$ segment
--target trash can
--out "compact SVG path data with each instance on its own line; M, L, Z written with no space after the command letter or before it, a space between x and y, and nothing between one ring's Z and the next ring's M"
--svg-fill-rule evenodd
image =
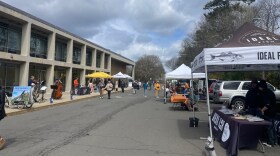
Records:
M189 127L198 127L198 125L199 119L195 117L190 117L189 120Z

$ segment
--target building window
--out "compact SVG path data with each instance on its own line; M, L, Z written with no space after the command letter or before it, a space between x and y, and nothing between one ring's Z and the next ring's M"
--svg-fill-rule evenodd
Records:
M91 66L92 64L92 51L86 51L86 66Z
M46 81L46 76L47 78L46 74L47 68L46 66L43 66L39 64L30 64L29 69L29 77L32 76L36 77L35 78L35 82L36 81L40 83L42 81Z
M109 61L110 56L106 54L105 57L105 63L104 68L107 69L108 69Z
M73 52L73 63L76 64L80 64L81 62L81 48L79 47L75 47L74 45Z
M67 52L67 44L59 41L56 41L55 50L55 60L59 61L66 62Z
M99 68L101 67L101 53L99 52L97 52L96 57L96 67Z
M48 41L47 37L37 34L33 33L31 34L30 45L30 56L39 58L43 58L46 59L47 57Z
M8 52L9 53L20 54L21 48L21 31L14 28L10 28L8 24L0 23L0 51Z
M15 64L15 62L6 63L2 60L0 60L0 86L1 86L5 89L9 96L11 96L13 90L13 86L18 86L19 84L19 74L20 68L19 64Z

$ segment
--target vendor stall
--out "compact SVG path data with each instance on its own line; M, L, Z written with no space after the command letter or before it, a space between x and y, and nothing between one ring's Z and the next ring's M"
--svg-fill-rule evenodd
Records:
M246 23L242 26L233 34L231 39L215 48L205 48L200 54L196 56L192 63L192 72L205 72L206 76L206 79L208 79L208 72L221 71L256 71L273 70L280 71L280 36L273 34L255 26L250 23ZM208 111L209 121L210 135L212 141L213 139L211 126L211 116L207 80L206 82L206 87ZM231 155L234 153L229 153L227 154ZM235 152L234 155L238 155Z

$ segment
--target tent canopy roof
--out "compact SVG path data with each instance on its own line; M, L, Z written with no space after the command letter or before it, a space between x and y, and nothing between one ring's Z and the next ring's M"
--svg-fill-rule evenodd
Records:
M174 70L168 73L166 73L165 78L168 79L191 79L192 77L191 72L191 68L190 68L184 64L183 64ZM205 73L194 73L193 76L193 78L205 78Z
M205 72L205 66L212 66L207 68L208 72L219 71L245 71L276 70L280 70L280 36L269 32L255 26L250 23L246 23L238 29L232 36L229 40L221 44L215 48L205 48L200 54L196 56L192 63L192 72Z

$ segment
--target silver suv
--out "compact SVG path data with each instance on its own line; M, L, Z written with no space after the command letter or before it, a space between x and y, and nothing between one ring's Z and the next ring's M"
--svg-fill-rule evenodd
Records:
M247 92L250 88L251 81L224 81L216 84L214 90L213 102L216 103L226 102L230 108L230 106L232 106L236 107L234 108L243 109L245 106L245 97ZM272 85L269 83L267 83L267 87L274 92L277 101L280 101L280 90L276 88Z

